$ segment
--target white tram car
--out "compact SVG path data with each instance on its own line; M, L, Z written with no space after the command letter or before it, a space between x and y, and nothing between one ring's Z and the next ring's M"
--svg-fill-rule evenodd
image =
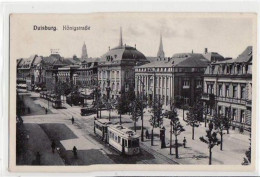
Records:
M107 128L110 123L111 125L111 122L109 120L105 119L97 119L99 120L95 120L94 125L94 133L101 138L102 138L103 141L107 142Z
M128 155L135 155L140 153L139 140L139 135L137 135L134 131L122 126L123 125L112 125L108 120L104 119L98 119L100 120L95 120L94 131L97 136L101 137L103 141L104 141L123 154Z

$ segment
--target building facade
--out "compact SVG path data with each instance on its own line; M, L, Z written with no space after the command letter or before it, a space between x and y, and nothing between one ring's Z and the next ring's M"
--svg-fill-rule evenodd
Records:
M123 45L122 31L120 28L120 36L119 45L113 49L109 49L109 51L102 56L98 65L98 85L101 91L102 96L113 98L117 98L122 93L130 91L134 91L134 67L140 65L144 64L149 62L143 54L136 49L136 47L132 47L127 45Z
M93 88L93 87L97 86L98 80L98 64L99 58L89 58L89 59L82 61L81 64L76 73L77 73L78 77L77 78L77 82L80 86L89 88Z
M17 83L21 83L26 84L27 88L27 90L31 90L34 88L35 84L34 71L37 65L41 62L42 58L37 55L33 55L28 58L19 59L19 61L17 64Z
M245 51L234 60L229 60L217 62L213 62L208 66L206 71L204 75L204 93L202 98L208 111L209 117L213 116L214 112L215 111L226 116L230 114L232 118L232 124L237 127L243 126L244 128L249 129L251 124L251 114L252 92L252 46L250 46L245 49Z
M209 62L202 54L186 53L179 53L181 54L176 54L171 58L158 59L157 61L147 64L141 66L135 67L135 91L138 96L141 93L145 94L148 99L148 102L152 102L154 100L162 100L164 107L168 108L173 101L182 100L183 104L187 105L191 105L200 95L198 94L202 92L203 82L203 75ZM181 107L183 105L176 105Z

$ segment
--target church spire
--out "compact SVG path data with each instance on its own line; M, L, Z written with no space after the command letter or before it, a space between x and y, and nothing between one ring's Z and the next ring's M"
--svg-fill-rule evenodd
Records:
M82 54L81 59L83 60L88 58L87 50L86 45L84 40L84 43L82 47Z
M122 32L122 27L120 27L120 33L119 46L123 46Z
M159 49L157 55L158 58L165 58L165 55L163 49L162 35L160 32L160 42Z

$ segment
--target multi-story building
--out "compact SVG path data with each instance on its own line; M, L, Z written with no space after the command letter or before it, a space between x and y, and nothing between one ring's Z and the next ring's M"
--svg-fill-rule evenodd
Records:
M246 50L234 60L230 59L231 60L213 62L208 66L205 72L204 77L204 93L202 98L204 101L208 111L208 112L210 118L214 113L216 111L221 114L226 115L231 114L234 126L243 126L248 129L251 124L251 113L252 91L252 46L250 46L245 49Z
M172 101L179 99L183 100L184 104L189 105L194 103L194 102L202 91L203 81L202 77L207 66L209 62L202 54L188 53L181 53L179 54L175 54L170 58L160 58L156 61L151 63L140 66L135 67L135 90L136 94L144 93L147 97L149 102L155 99L162 100L165 107L169 107Z
M77 82L80 86L84 87L93 88L95 86L97 86L98 78L98 64L99 58L89 58L86 60L82 61L80 66L77 70L77 72L76 72L78 76L77 78Z
M103 96L114 98L118 97L122 93L130 91L134 91L134 67L140 65L144 64L149 62L144 55L135 48L137 47L132 47L127 45L123 45L122 35L122 31L120 27L120 37L119 46L109 50L109 51L102 56L100 61L98 64L98 84L101 90L102 97Z
M34 74L34 70L39 63L41 62L42 58L36 55L33 55L28 58L19 59L19 62L17 64L17 83L23 83L27 85L27 90L32 90L35 84L34 81L35 81Z

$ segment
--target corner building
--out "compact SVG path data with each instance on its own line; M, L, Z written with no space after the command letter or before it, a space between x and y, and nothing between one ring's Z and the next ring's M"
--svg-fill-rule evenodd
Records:
M249 130L251 125L251 116L252 94L252 46L248 46L235 60L231 59L226 61L212 62L207 68L204 75L204 93L202 97L210 119L213 115L215 109L219 113L225 115L231 114L232 122L232 126L239 127L243 126L244 128Z
M115 98L119 97L123 93L125 93L130 91L134 91L134 67L137 66L148 63L149 62L144 55L135 48L137 47L132 47L127 45L123 45L122 31L120 27L120 36L119 45L116 47L111 49L101 57L100 61L98 64L98 85L101 91L102 96L110 98Z

